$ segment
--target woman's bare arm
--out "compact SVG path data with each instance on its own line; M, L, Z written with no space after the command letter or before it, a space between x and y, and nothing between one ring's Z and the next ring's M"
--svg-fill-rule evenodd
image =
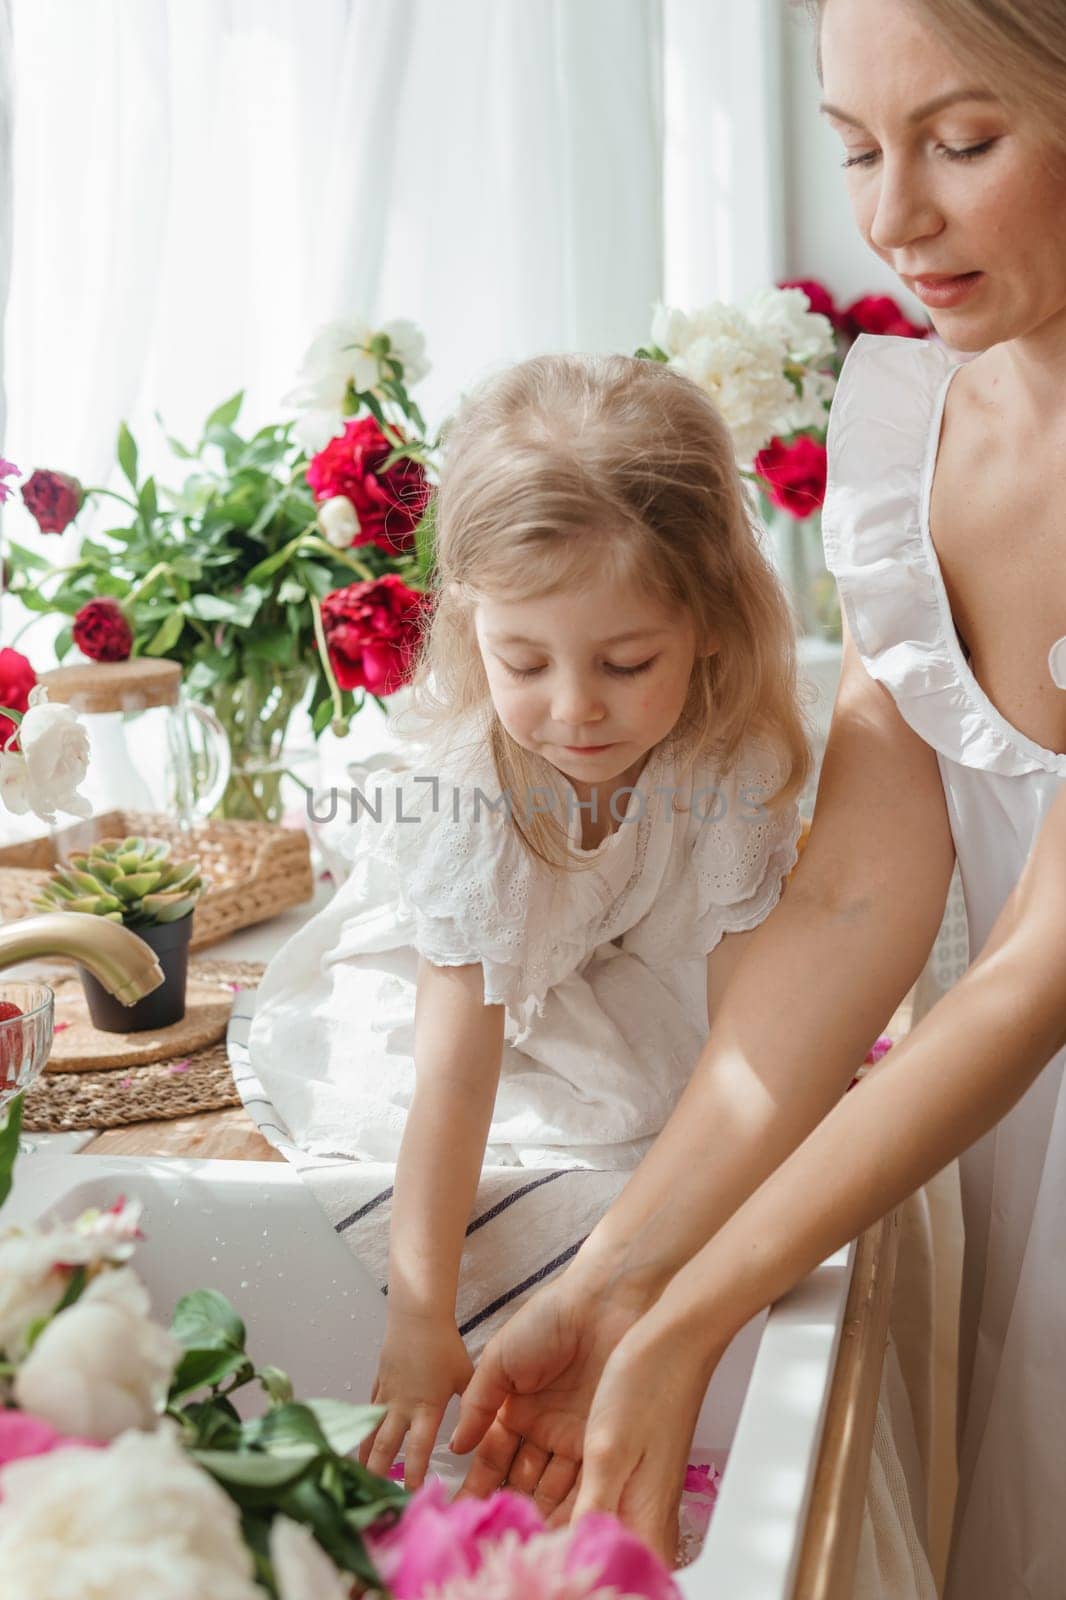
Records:
M667 1549L689 1441L706 1384L730 1339L754 1314L780 1297L827 1256L864 1230L988 1131L1013 1107L1051 1057L1066 1046L1066 789L1057 800L1027 866L978 961L908 1037L838 1105L675 1277L652 1308L623 1338L606 1364L591 1410L585 1439L584 1478L574 1512L600 1508L621 1512L641 1534Z
M650 1298L804 1139L844 1093L859 1062L921 971L942 917L955 856L935 753L903 721L888 693L869 677L848 641L810 839L780 906L750 938L718 1008L707 1043L684 1094L658 1141L577 1258L575 1269L644 1285Z

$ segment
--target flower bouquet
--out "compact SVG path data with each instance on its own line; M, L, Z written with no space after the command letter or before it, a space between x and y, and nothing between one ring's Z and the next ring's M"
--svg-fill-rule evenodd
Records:
M732 428L738 461L758 488L768 523L785 517L778 558L791 588L802 632L840 641L841 625L835 585L824 566L819 525L827 478L826 432L829 407L843 360L852 341L862 332L921 338L930 331L909 321L891 296L864 296L842 309L824 286L813 280L800 280L759 292L742 308L717 303L690 314L660 306L653 324L651 346L640 352L682 370L710 394Z
M320 329L305 358L298 387L287 399L298 411L294 421L267 424L249 437L238 429L243 396L235 395L211 412L196 443L166 442L186 471L181 485L168 489L140 470L138 447L124 423L118 433L117 456L126 489L86 488L67 474L37 469L23 483L20 497L44 533L62 535L89 502L117 507L113 525L81 541L75 560L60 566L16 543L9 547L8 588L33 613L59 612L70 619L55 641L59 660L75 645L92 660L115 661L133 655L164 656L182 662L187 693L210 704L230 736L235 772L218 810L221 816L276 820L281 808L282 746L294 708L306 701L315 737L331 724L341 732L369 694L381 704L409 679L430 560L430 474L435 446L409 390L427 371L421 334L401 321L376 330L349 319Z
M346 1600L354 1594L426 1600L677 1600L675 1581L654 1555L611 1516L589 1516L573 1527L549 1531L532 1501L504 1489L487 1500L449 1500L439 1479L413 1494L362 1467L352 1453L381 1417L382 1409L327 1399L297 1399L284 1372L252 1362L241 1317L219 1292L203 1288L181 1296L168 1327L157 1321L132 1259L141 1246L140 1205L119 1198L109 1209L0 1234L0 1563L5 1593L31 1600L62 1592L91 1600L181 1600L196 1594L219 1600ZM7 1195L17 1136L17 1115L0 1134L0 1202ZM715 1488L709 1469L693 1469L693 1496L708 1515Z

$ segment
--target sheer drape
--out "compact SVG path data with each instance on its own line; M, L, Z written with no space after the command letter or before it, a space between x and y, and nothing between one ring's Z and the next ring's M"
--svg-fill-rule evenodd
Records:
M152 470L170 466L154 413L178 439L192 434L215 402L244 387L248 423L275 416L314 326L341 313L411 317L425 328L434 369L419 393L428 417L438 421L475 377L497 364L548 348L631 349L648 335L652 302L663 295L685 304L743 292L775 273L772 173L776 165L775 76L778 0L329 0L0 0L0 310L11 270L2 358L0 449L26 471L47 463L99 484L112 470L117 422L129 420ZM41 538L16 498L3 511L3 533L67 558L95 522L89 513L60 542ZM0 601L0 638L9 641L25 615ZM53 629L47 618L29 635L40 667Z

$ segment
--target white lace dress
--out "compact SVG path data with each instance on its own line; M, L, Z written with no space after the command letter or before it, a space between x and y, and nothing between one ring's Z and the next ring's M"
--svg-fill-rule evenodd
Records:
M975 680L956 632L928 521L932 482L947 390L960 366L942 346L910 340L864 336L850 352L835 399L829 432L830 484L822 525L827 561L837 580L852 635L867 671L890 692L903 717L937 753L966 903L972 956L980 950L1019 876L1066 774L1066 756L1043 748L1006 722ZM947 1600L1056 1600L1066 1593L1066 1370L1066 1100L1063 1053L1051 1060L1017 1106L959 1160L965 1235L960 1335L958 1492Z
M414 1086L413 1027L419 953L438 965L482 963L486 1002L506 1006L503 1065L486 1158L491 1164L625 1168L634 1166L665 1122L698 1057L707 1033L705 957L726 933L754 928L771 912L795 858L800 819L793 806L768 811L760 802L777 786L774 760L756 745L728 777L701 766L679 782L661 747L649 756L620 826L591 852L595 866L580 872L553 871L530 858L499 802L500 787L484 741L474 738L446 772L439 765L372 772L359 788L369 805L357 822L350 874L331 902L274 956L259 987L248 1046L256 1075L296 1141L306 1152L394 1162ZM555 774L553 795L534 802L569 820L570 842L579 847L581 819L570 783Z

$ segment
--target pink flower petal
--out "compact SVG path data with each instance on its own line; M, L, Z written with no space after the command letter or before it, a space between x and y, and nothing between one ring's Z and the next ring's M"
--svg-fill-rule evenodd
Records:
M54 1023L53 1028L53 1033L58 1033L68 1029L73 1025L68 1021L59 1021Z
M190 1070L191 1062L189 1058L184 1058L170 1064L168 1070L172 1074L183 1073Z

